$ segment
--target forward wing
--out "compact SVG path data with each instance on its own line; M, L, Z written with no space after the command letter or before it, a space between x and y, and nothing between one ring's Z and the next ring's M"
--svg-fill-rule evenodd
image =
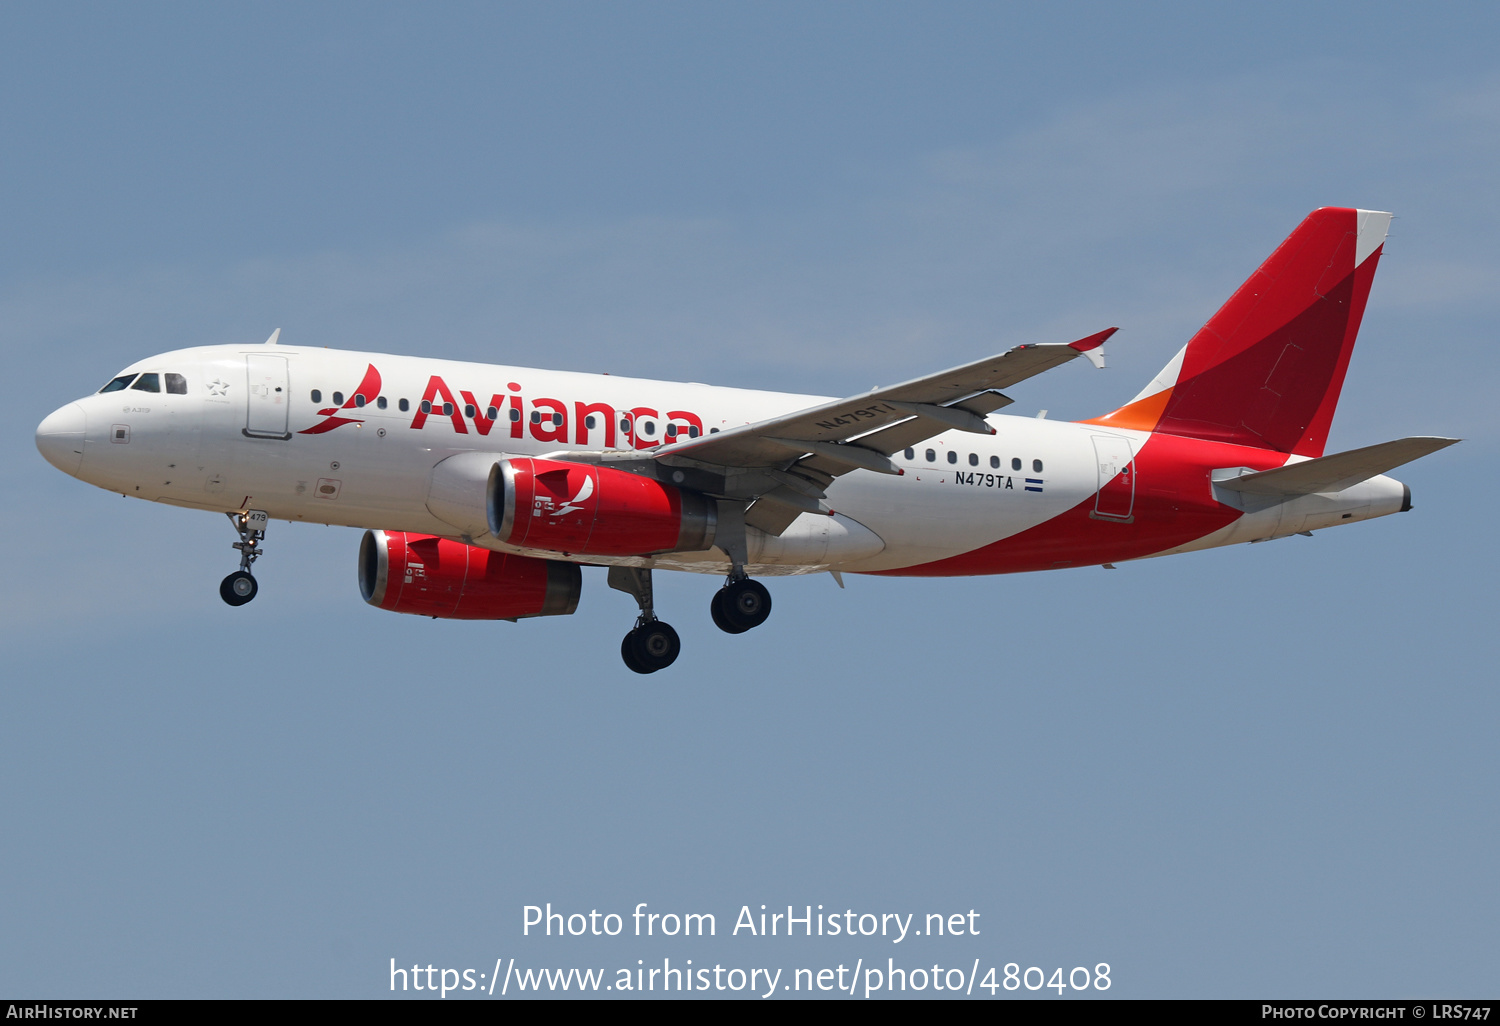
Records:
M607 464L649 475L732 501L751 502L744 521L777 536L802 512L830 514L824 490L834 478L858 469L900 475L889 455L939 434L954 429L993 435L984 416L1013 402L998 391L1083 355L1099 368L1105 364L1099 347L1118 329L1112 327L1074 342L1023 345L991 357L903 383L751 424L658 447L649 454L622 451L549 453L550 458Z
M952 369L805 410L663 447L652 454L659 460L689 459L697 462L736 468L783 468L800 455L802 464L832 477L857 469L897 473L886 456L952 428L993 435L983 416L1012 402L998 391L1085 354L1102 367L1102 356L1095 351L1118 329L1111 328L1075 342L1018 346L1004 353Z
M754 491L746 522L778 535L802 512L831 513L822 502L825 487L836 477L858 469L900 475L889 455L953 429L993 435L984 416L1013 402L998 391L1083 355L1102 368L1101 345L1118 329L1110 328L1074 342L1017 346L1002 354L850 398L656 449L652 457L662 465L720 469L727 473L726 491Z

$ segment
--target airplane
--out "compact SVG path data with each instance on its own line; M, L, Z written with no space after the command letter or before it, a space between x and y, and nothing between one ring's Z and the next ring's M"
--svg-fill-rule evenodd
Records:
M1112 412L1074 423L998 414L1013 401L1001 391L1081 356L1099 367L1113 327L1072 342L1027 344L951 369L843 399L279 344L280 328L263 344L202 346L163 353L128 366L100 389L53 412L37 427L36 446L52 465L90 484L131 497L227 514L237 534L240 565L219 587L225 603L243 606L259 591L252 569L271 519L362 527L357 579L364 601L385 610L439 618L509 620L574 613L581 595L581 566L607 566L607 585L635 598L639 615L620 645L625 666L644 675L670 666L681 640L653 609L653 569L723 576L709 609L718 628L739 635L765 622L773 603L762 578L826 572L892 576L969 576L1099 565L1295 535L1410 510L1410 490L1385 472L1459 441L1419 435L1325 456L1325 444L1392 214L1350 207L1314 210L1134 399Z

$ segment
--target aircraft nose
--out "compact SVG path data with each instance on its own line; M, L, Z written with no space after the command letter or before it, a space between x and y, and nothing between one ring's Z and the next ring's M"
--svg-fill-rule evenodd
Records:
M60 408L45 418L37 428L35 438L37 448L47 461L59 469L77 477L83 457L86 417L84 409L76 401Z

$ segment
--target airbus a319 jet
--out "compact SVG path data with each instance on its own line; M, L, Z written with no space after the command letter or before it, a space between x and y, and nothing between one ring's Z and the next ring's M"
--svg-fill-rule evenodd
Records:
M764 623L773 603L760 579L813 572L938 576L995 574L1097 565L1298 534L1409 510L1410 490L1384 473L1457 440L1413 436L1331 455L1323 451L1391 216L1377 211L1325 207L1311 213L1133 401L1079 423L998 415L1012 400L1002 391L1080 356L1102 367L1102 345L1115 328L1069 343L1029 344L945 371L843 399L277 344L202 346L152 356L126 368L96 392L56 410L37 427L36 444L45 458L68 475L127 496L227 514L239 537L240 568L223 580L219 594L233 607L256 597L253 569L270 519L363 527L357 581L366 602L392 612L481 621L572 614L581 593L581 565L607 566L607 585L635 597L640 614L620 645L625 665L642 674L666 668L679 654L679 637L653 608L652 570L669 569L724 577L709 609L718 628L737 635Z

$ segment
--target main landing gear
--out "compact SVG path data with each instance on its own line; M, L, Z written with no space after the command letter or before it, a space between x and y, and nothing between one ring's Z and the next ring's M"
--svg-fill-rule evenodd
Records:
M654 612L651 573L649 569L613 566L608 570L608 583L611 588L625 592L635 598L640 610L635 627L622 639L621 654L626 666L636 673L649 674L670 666L680 653L680 640L675 630L668 624L657 619Z
M714 596L710 605L711 616L715 624L726 633L735 634L743 633L765 622L771 611L772 601L768 590L758 582L746 577L741 573L739 577L732 575L727 582Z
M608 587L633 595L640 610L635 626L621 641L621 656L627 667L636 673L649 674L670 666L680 653L681 643L676 631L669 625L658 619L654 613L651 570L613 565L608 572ZM765 587L738 570L714 596L709 609L715 624L726 633L738 635L764 623L771 611L771 596Z
M232 606L240 606L252 600L258 592L258 585L250 569L254 561L264 552L257 545L265 537L268 518L267 512L256 510L226 513L240 538L232 547L241 552L240 569L224 578L219 589L222 600Z
M744 633L764 623L771 611L772 603L770 594L764 586L748 577L744 566L748 563L742 505L722 500L719 504L719 535L715 542L729 557L730 571L725 584L712 598L710 610L713 621L722 631L732 634Z

